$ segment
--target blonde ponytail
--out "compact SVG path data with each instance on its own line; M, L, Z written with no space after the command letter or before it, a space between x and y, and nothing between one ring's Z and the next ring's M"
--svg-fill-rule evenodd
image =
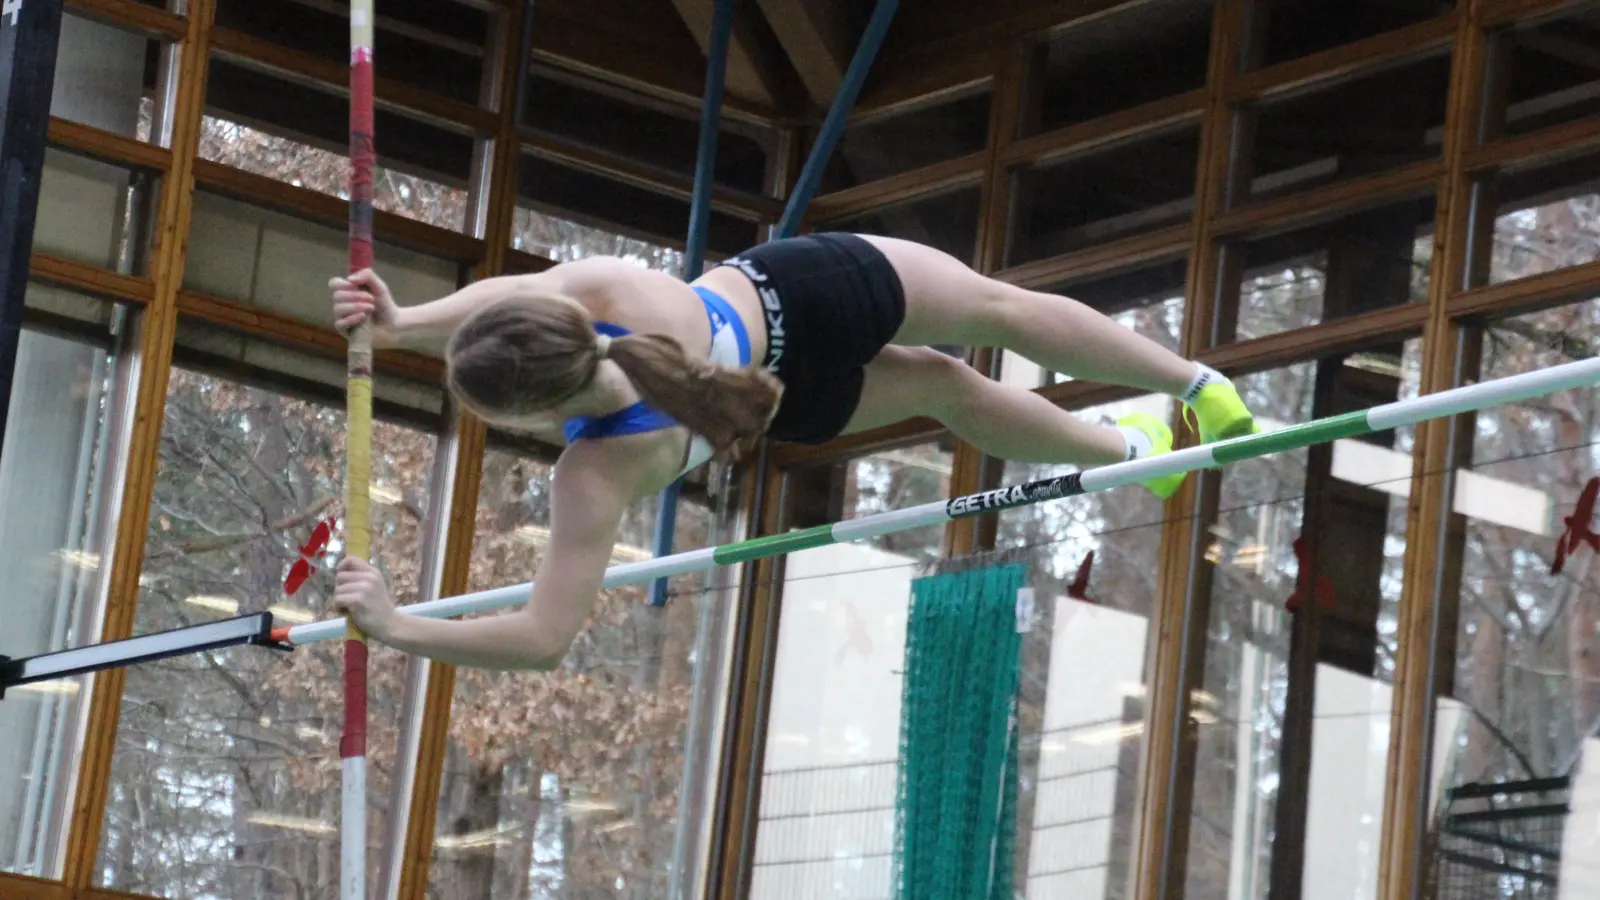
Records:
M603 360L611 360L624 372L641 398L707 440L717 451L737 459L762 437L782 395L782 384L774 375L755 367L737 369L721 367L687 354L676 340L660 334L627 334L614 337L598 334L583 307L568 298L555 295L520 295L499 301L471 315L457 330L446 347L447 385L467 407L488 418L525 415L552 409L591 385Z
M677 340L661 334L635 333L612 337L604 348L604 357L620 367L645 402L671 416L694 433L703 437L717 450L738 459L763 436L782 396L782 383L770 373L757 367L726 368L689 355Z

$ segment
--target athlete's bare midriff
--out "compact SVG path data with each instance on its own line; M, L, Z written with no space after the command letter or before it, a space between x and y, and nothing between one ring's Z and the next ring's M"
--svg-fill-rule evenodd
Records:
M742 272L731 266L720 266L708 270L692 283L712 290L726 299L739 315L748 332L752 351L752 361L759 364L766 354L768 334L763 306L753 283Z

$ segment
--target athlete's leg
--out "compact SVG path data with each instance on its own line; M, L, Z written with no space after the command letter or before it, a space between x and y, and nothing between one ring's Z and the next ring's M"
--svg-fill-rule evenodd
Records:
M1006 348L1052 370L1078 378L1170 394L1182 391L1196 375L1197 365L1083 304L1067 297L1027 290L982 276L955 258L935 248L906 240L863 235L886 255L900 277L907 299L905 320L894 342L907 345L948 344L992 346Z
M894 342L901 345L948 344L1003 347L1057 372L1078 378L1174 395L1194 409L1202 441L1233 437L1256 430L1252 417L1229 382L1218 373L1192 362L1079 302L1066 297L1024 289L980 275L956 258L936 249L906 240L862 235L884 253L900 277L906 297L906 316Z
M959 437L995 457L1015 462L1075 465L1086 468L1170 451L1172 435L1165 424L1143 413L1123 418L1115 428L1089 423L1052 404L1037 393L997 382L982 375L964 362L929 348L888 346L866 367L862 395L845 433L867 430L917 416L933 417ZM1178 489L1185 476L1178 474L1151 478L1143 484L1157 496L1166 499Z
M1120 430L1081 420L1033 392L1002 384L980 374L964 362L929 348L889 346L867 367L862 396L845 433L862 431L919 416L934 417L958 436L995 457L1018 462L1094 465L1123 461L1127 456L1127 442Z

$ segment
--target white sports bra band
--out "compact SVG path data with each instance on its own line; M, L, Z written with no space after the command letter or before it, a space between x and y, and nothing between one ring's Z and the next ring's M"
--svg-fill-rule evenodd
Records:
M708 358L713 364L732 368L740 368L748 364L748 338L742 336L743 324L706 301L707 312L712 328L712 334ZM692 434L684 467L680 474L685 474L710 460L714 455L714 449L705 438L697 434ZM705 293L701 293L702 299L705 303ZM733 313L730 307L726 312Z

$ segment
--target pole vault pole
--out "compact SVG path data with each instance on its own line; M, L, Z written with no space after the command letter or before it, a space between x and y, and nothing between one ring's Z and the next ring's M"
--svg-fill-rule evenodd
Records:
M341 900L362 900L366 887L366 812L367 646L365 637L352 623L346 623L343 672L344 712L340 746L341 764ZM373 267L373 253L374 79L373 66L374 0L352 0L350 14L350 106L349 265L352 273ZM344 554L366 560L370 555L370 477L372 414L372 324L366 322L350 331L348 353Z
M1600 356L1378 406L1276 430L1106 466L860 518L613 567L605 573L602 588L606 589L838 543L857 541L915 528L1139 483L1157 476L1190 472L1524 400L1556 392L1600 385ZM402 607L407 614L444 618L517 606L529 600L532 582ZM299 645L336 638L345 627L342 618L288 628L273 629L272 640Z

